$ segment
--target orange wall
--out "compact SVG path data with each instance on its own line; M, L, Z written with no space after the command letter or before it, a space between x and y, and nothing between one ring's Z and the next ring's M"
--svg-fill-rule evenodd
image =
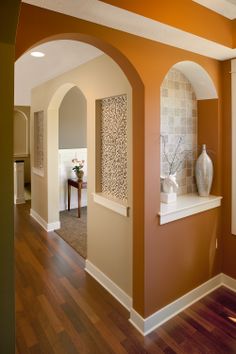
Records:
M220 64L215 60L118 31L77 19L37 8L23 3L17 41L17 56L21 54L27 49L35 44L48 38L64 38L80 40L90 43L98 47L113 58L121 67L129 79L133 89L133 135L134 139L133 146L134 203L133 207L134 215L133 258L133 305L136 311L145 317L207 280L220 271L220 249L215 253L215 237L220 237L220 208L209 211L165 225L159 226L157 216L160 206L159 196L160 184L160 158L159 154L160 122L160 86L167 72L176 62L184 60L192 60L203 66L212 78L220 93ZM221 133L221 120L218 116L215 122L215 126L218 136L212 136L214 146L218 146L218 137ZM214 118L209 116L210 121Z
M144 1L122 0L103 0L101 1L127 10L139 14L157 21L174 27L196 35L219 43L229 47L235 47L236 42L233 39L233 21L230 20L190 0L154 0Z
M221 152L222 148L221 139L221 131L220 127L221 125L220 116L218 110L218 106L219 104L217 99L213 99L209 100L202 100L198 101L198 136L199 152L200 152L202 145L207 142L207 151L213 162L214 168L214 178L212 187L211 192L213 194L219 195L222 193L221 182L221 176L222 172L221 167Z
M223 148L224 154L222 170L223 168L223 193L224 197L223 204L223 213L222 217L223 221L223 236L224 234L223 242L223 267L222 271L226 274L236 279L236 236L231 234L231 157L232 159L231 150L231 133L232 129L231 122L231 77L230 73L231 69L231 61L226 61L222 63L223 90L224 94L223 109L224 116L223 129Z

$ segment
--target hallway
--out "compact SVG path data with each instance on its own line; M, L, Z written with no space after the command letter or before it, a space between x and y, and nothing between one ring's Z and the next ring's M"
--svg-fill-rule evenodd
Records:
M16 293L16 336L17 354L43 354L122 353L236 353L236 303L235 294L226 288L220 288L172 319L144 338L140 335L128 321L129 313L93 279L83 271L84 261L76 252L55 233L46 233L29 215L30 204L29 202L15 207Z

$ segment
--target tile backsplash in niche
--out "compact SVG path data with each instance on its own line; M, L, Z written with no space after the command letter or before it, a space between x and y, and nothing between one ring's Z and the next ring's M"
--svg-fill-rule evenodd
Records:
M197 102L195 93L191 84L185 76L179 70L171 69L166 76L161 87L161 135L165 136L166 142L166 151L169 155L174 152L177 143L180 136L182 136L183 140L180 151L185 150L191 150L194 152L188 155L186 159L177 173L177 179L179 186L178 195L195 192L196 190L194 171L196 157L197 135ZM168 164L163 154L163 144L161 140L161 175L166 175L168 172Z

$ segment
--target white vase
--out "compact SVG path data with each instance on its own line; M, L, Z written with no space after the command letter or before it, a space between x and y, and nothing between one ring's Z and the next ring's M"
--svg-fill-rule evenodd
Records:
M213 177L213 165L211 160L206 151L206 147L205 143L202 147L202 152L198 158L196 162L195 170L196 180L198 192L200 196L205 197L209 196L209 195L211 188Z

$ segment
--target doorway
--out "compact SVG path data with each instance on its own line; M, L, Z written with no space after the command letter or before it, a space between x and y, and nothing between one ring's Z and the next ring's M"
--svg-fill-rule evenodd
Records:
M87 105L85 97L78 87L74 86L66 93L59 107L59 136L58 141L59 181L60 215L60 229L54 230L68 243L85 259L87 255L87 190L86 186L87 182L87 131L86 127L87 123ZM73 167L79 164L82 166L83 176L82 184L79 184L75 173ZM69 181L73 181L72 185L83 186L81 191L70 186ZM69 196L70 210L68 210L68 194Z

